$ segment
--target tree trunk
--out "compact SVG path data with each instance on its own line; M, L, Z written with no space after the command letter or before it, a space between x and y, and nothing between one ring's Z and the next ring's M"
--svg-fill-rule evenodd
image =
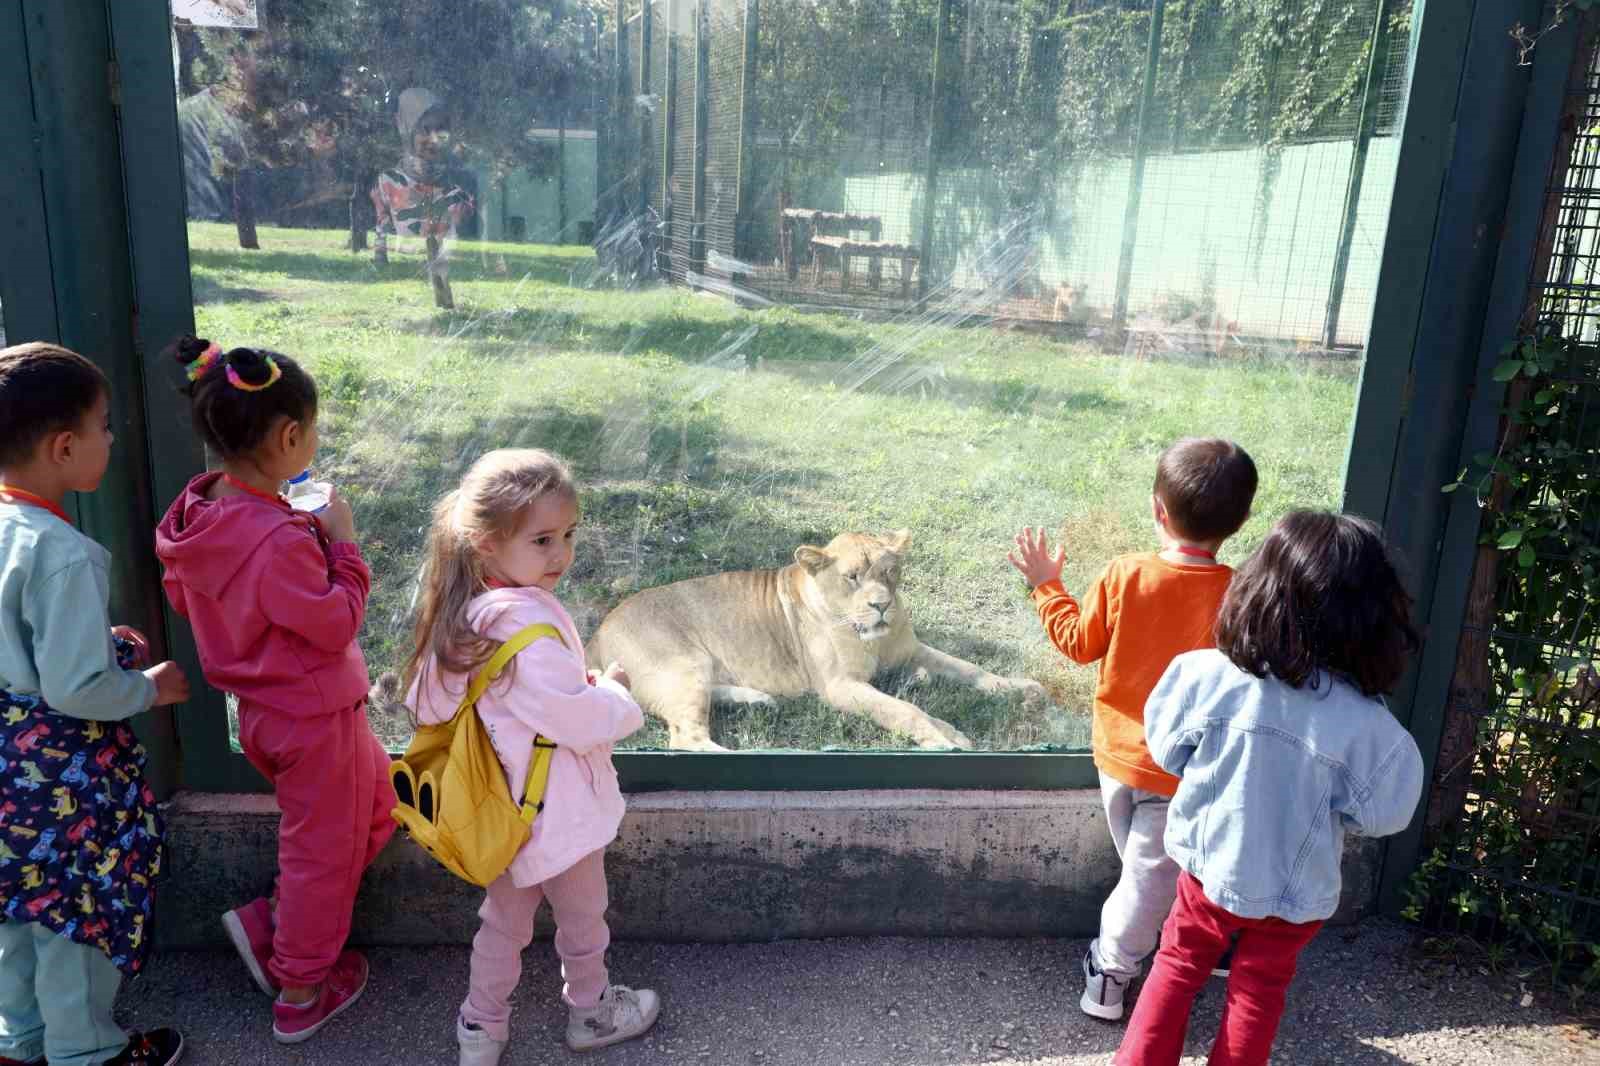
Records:
M352 253L362 252L368 248L367 233L369 228L368 221L370 202L367 195L371 182L368 175L364 169L357 169L353 175L352 189L349 200L349 248Z
M248 167L241 167L233 172L233 205L239 245L242 249L260 249L257 231L257 225L254 171Z

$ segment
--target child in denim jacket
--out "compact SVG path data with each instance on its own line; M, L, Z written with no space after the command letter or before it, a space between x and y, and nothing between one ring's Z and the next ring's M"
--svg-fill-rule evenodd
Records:
M1165 849L1184 871L1152 971L1115 1061L1122 1066L1177 1066L1193 999L1233 937L1237 937L1221 1027L1209 1060L1212 1066L1266 1064L1300 952L1338 906L1345 833L1385 836L1404 829L1417 808L1423 782L1422 756L1410 734L1391 716L1380 696L1395 685L1419 639L1409 620L1410 601L1373 523L1345 515L1300 510L1282 518L1232 582L1217 622L1216 648L1177 656L1153 692L1145 712L1146 738L1154 760L1181 779L1166 821Z

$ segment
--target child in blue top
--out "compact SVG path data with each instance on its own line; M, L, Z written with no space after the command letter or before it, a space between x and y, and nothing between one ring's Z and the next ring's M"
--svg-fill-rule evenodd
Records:
M1338 906L1345 833L1377 836L1397 833L1411 821L1424 781L1421 755L1409 732L1391 716L1380 695L1394 687L1419 641L1409 619L1410 600L1372 522L1339 514L1299 511L1282 518L1233 580L1217 619L1216 648L1175 657L1145 705L1146 739L1155 762L1180 779L1165 829L1165 849L1183 871L1156 961L1115 1061L1121 1066L1177 1066L1193 999L1233 937L1237 939L1219 1035L1209 1057L1210 1066L1258 1066L1267 1062L1299 953Z
M93 492L106 472L111 441L108 380L90 361L57 346L35 343L0 350L0 602L0 1066L46 1062L52 1066L155 1065L176 1062L184 1042L174 1029L127 1035L113 1021L112 1006L122 975L140 973L148 946L153 881L162 863L162 832L153 795L143 779L144 753L125 720L152 707L186 701L188 681L172 661L140 670L149 652L143 636L126 627L111 628L107 616L110 556L103 547L74 529L61 505L68 492Z

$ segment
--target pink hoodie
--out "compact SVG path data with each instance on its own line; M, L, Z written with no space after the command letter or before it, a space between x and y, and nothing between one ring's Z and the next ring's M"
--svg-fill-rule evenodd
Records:
M611 758L612 744L643 726L643 713L624 687L607 679L589 685L582 644L573 621L554 595L536 587L496 589L479 595L467 605L468 624L481 636L502 642L529 624L548 623L564 634L566 646L548 638L535 641L516 656L514 675L509 684L504 673L476 705L517 798L526 779L536 733L559 745L552 759L544 809L509 871L516 886L530 887L561 873L589 853L605 847L616 837L625 807ZM436 724L454 715L464 694L466 679L461 675L442 675L431 657L405 700L423 723Z
M355 543L329 543L318 521L283 504L244 494L209 501L204 495L221 474L208 472L193 479L165 515L156 533L157 552L165 569L163 585L174 609L191 621L205 678L213 686L295 718L309 718L351 707L367 697L370 679L356 638L363 622L371 575Z

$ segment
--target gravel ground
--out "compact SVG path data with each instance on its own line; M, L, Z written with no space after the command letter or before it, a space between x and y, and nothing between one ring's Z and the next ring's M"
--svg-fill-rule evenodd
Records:
M579 1059L563 1049L558 969L548 942L528 952L529 969L515 1004L514 1038L504 1066L581 1061L630 1066L670 1063L752 1066L967 1066L978 1063L1077 1066L1108 1063L1122 1026L1095 1022L1076 1010L1083 940L914 940L885 938L742 945L620 943L612 946L612 979L661 992L663 1019L647 1038ZM1529 1004L1515 975L1493 975L1463 958L1425 959L1413 948L1413 934L1397 924L1375 921L1322 934L1305 952L1274 1054L1274 1063L1538 1066L1600 1062L1600 1036L1554 1010L1547 990L1535 987ZM158 955L146 977L125 989L119 1007L126 1025L177 1024L189 1039L188 1064L454 1064L452 1017L465 986L467 951L449 948L372 950L373 976L364 1000L307 1045L280 1049L270 1042L270 1010L233 956L217 952ZM1214 980L1198 1002L1185 1064L1203 1062L1221 1007L1223 983Z

